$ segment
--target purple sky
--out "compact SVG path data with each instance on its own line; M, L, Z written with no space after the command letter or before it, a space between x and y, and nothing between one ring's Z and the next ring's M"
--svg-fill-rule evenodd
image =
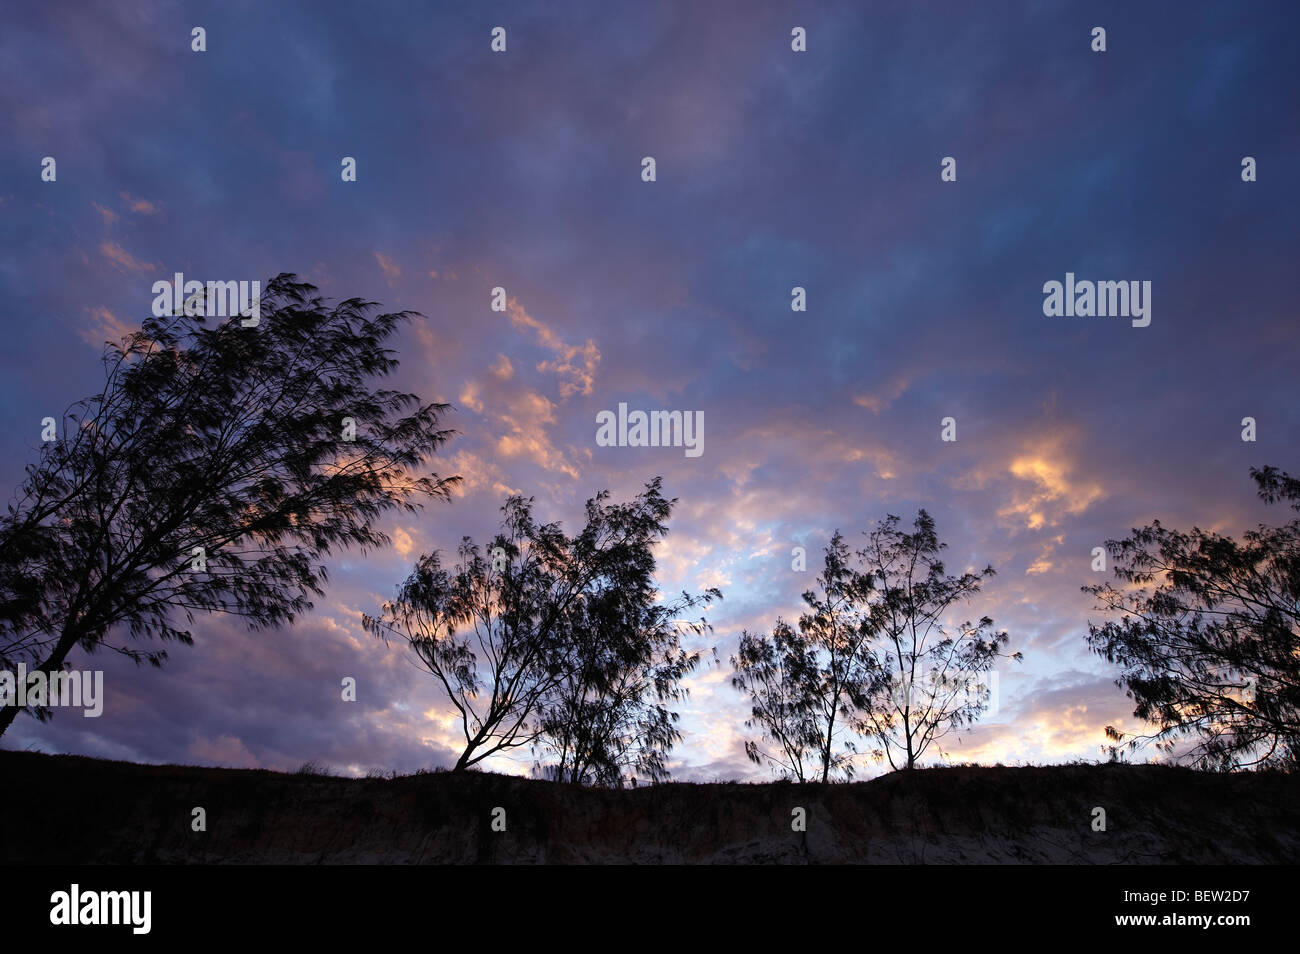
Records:
M953 759L1005 763L1099 758L1106 723L1136 726L1111 668L1086 650L1091 549L1151 520L1230 532L1285 517L1257 502L1247 470L1266 463L1299 472L1295 293L1300 130L1294 47L1300 14L1293 3L474 3L53 3L12 5L0 27L0 232L5 341L0 360L0 487L8 498L35 454L41 419L100 389L99 344L140 324L159 278L260 279L295 271L335 298L362 297L424 314L401 340L398 385L457 406L448 423L460 431L432 468L464 476L463 493L414 520L389 521L392 551L335 558L327 597L294 630L250 635L235 620L207 617L162 672L139 670L111 653L72 663L106 670L106 711L98 720L63 711L47 726L22 717L0 745L125 759L293 769L311 758L346 773L451 764L456 734L433 680L359 628L423 552L490 535L507 492L534 494L539 516L575 530L583 501L604 487L625 498L656 474L680 501L658 558L665 591L721 586L711 641L725 664L694 675L673 765L679 779L762 778L743 753L747 704L728 684L737 635L794 615L836 527L855 544L876 518L931 510L955 571L991 563L1000 571L969 615L991 614L1026 660L1002 671L999 712L948 748ZM595 415L618 407L704 411L705 450L597 447ZM1151 281L1151 320L1044 317L1043 283L1078 279ZM358 679L358 703L339 700L342 677ZM358 182L340 181L341 157L357 158ZM791 287L807 288L808 312L791 312ZM808 572L791 571L792 547L808 548ZM957 442L940 442L940 419L957 419ZM508 312L489 309L492 287L508 290ZM940 181L942 157L957 158L957 182ZM191 27L207 29L207 52L191 52ZM1258 160L1258 182L1241 181L1242 157ZM790 50L793 27L807 28L808 52ZM1107 52L1090 50L1092 27L1107 28ZM657 182L641 181L642 157L656 157ZM507 52L489 49L496 25L507 28ZM1257 442L1240 440L1244 416L1258 421ZM57 181L40 181L44 156L56 157ZM523 773L529 758L491 766Z

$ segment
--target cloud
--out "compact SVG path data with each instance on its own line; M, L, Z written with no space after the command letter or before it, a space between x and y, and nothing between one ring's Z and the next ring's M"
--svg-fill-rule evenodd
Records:
M1074 456L1065 449L1070 442L1063 434L1050 437L1020 438L1005 464L992 459L982 462L952 481L953 487L962 490L978 490L992 486L1006 501L996 512L998 518L1026 529L1037 530L1059 526L1065 518L1078 516L1107 495L1100 483L1080 474Z
M137 260L118 243L106 240L100 245L99 250L101 254L121 270L143 273L161 271L161 265L156 263L141 262Z
M462 481L452 491L454 496L461 497L484 490L490 491L492 498L499 499L522 492L507 482L505 471L497 464L467 450L460 450L450 459L453 471L462 477Z
M481 414L485 408L479 397L480 385L475 381L471 380L466 383L458 397L459 402L463 405L476 413Z
M127 207L129 211L136 214L153 215L158 214L161 210L161 206L157 203L143 198L133 197L124 191L120 193L122 199L127 203Z
M1079 757L1100 758L1105 744L1105 726L1110 725L1129 727L1137 725L1131 714L1132 704L1114 684L1111 678L1066 671L1038 681L1019 696L1019 701L1003 704L996 724L984 724L953 738L962 740L960 745L945 746L956 759L988 762L1013 760L1047 762Z
M601 355L593 340L589 339L582 345L569 345L547 324L529 315L517 300L512 297L507 300L508 315L516 328L531 330L535 333L537 341L545 348L555 353L556 359L542 361L537 366L539 371L553 373L560 377L560 396L566 398L575 395L591 395L595 373L600 363Z
M600 355L592 340L580 347L568 346L552 328L529 315L515 299L508 299L508 315L513 327L525 333L557 357L537 362L529 373L529 365L520 363L518 358L498 351L483 375L466 378L458 393L458 405L481 417L492 440L475 448L481 454L473 460L477 470L483 471L485 449L501 463L490 480L466 481L463 492L489 486L496 492L517 484L518 478L505 473L516 462L527 461L545 471L578 480L581 475L580 464L590 459L591 450L558 445L551 433L563 424L571 423L571 417L560 418L560 406L571 398L590 393Z
M382 253L375 251L374 256L384 275L386 281L389 287L393 287L393 283L402 276L402 269L392 259Z
M1065 534L1059 534L1043 544L1039 557L1026 569L1026 575L1033 575L1047 573L1056 568L1051 559L1055 552L1056 548L1064 543Z
M1099 485L1073 475L1071 463L1063 453L1059 444L1044 443L1020 455L1011 460L1008 470L1017 483L1012 492L1013 501L998 512L1000 517L1023 520L1027 528L1036 529L1046 526L1057 526L1064 515L1078 515L1106 494Z
M562 472L575 480L579 478L579 471L553 444L546 431L555 423L555 405L541 393L527 391L512 398L506 410L495 415L499 423L508 429L498 440L496 450L506 458L523 456L547 470Z
M902 375L898 375L884 385L872 391L861 393L854 396L852 401L857 405L867 409L878 415L885 410L906 391L909 384L908 378Z
M259 768L259 760L244 744L240 739L233 735L223 734L216 738L200 737L189 746L188 754L204 763L214 764L226 767L239 768Z
M140 329L128 325L107 308L102 306L96 306L90 310L93 325L82 330L81 337L88 343L97 347L103 345L105 341L119 342L126 336Z
M403 528L399 527L394 530L392 536L394 548L399 555L405 558L410 556L415 551L415 543L412 533Z

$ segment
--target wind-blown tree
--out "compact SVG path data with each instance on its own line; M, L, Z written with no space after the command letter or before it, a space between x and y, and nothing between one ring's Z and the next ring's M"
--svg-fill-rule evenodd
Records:
M780 776L804 783L814 776L819 755L820 733L816 718L816 700L807 688L819 681L818 661L815 650L802 634L783 619L778 619L770 635L741 632L737 654L731 658L733 687L750 697L751 714L744 724L746 728L761 730L761 738L745 740L746 756L756 764L769 764Z
M220 612L242 616L254 630L290 623L320 594L327 575L321 558L342 547L376 548L389 542L375 522L389 511L415 511L428 498L445 498L456 479L415 473L453 433L440 425L447 405L421 402L415 395L377 387L398 365L385 343L414 312L376 313L376 304L352 298L329 307L310 285L284 273L267 283L257 326L244 327L239 317L213 322L197 314L147 318L139 331L104 349L106 380L102 393L73 405L64 415L64 438L46 443L0 523L0 668L12 669L22 662L49 675L63 669L73 650L112 650L159 668L166 658L165 643L192 644L189 628L197 613ZM0 734L12 723L20 708L0 706Z
M955 576L948 574L940 557L947 545L939 541L932 516L920 509L911 533L901 530L899 517L890 515L868 534L868 544L859 554L872 597L869 627L873 635L872 667L878 675L860 704L863 714L860 729L874 739L893 769L913 769L928 749L952 732L973 723L989 708L990 692L984 676L1003 658L1020 661L1023 654L1005 652L1010 638L1005 631L994 631L992 618L985 616L974 622L949 623L945 616L980 592L983 581L996 575L992 566Z
M457 712L465 745L452 771L463 771L494 754L533 744L540 733L539 712L557 685L566 665L566 606L580 598L588 578L580 572L575 573L567 557L563 535L555 525L536 526L531 515L532 500L515 495L502 506L502 529L490 542L486 553L467 536L458 547L459 562L451 571L442 568L437 552L421 556L393 600L385 603L379 616L363 616L363 627L387 643L393 638L406 642L422 667L439 681Z
M683 650L678 632L681 612L722 595L717 591L660 604L653 582L653 544L664 535L673 502L663 499L657 478L630 504L611 504L605 491L587 502L585 529L571 538L555 523L538 526L532 516L532 500L513 495L505 504L502 529L485 554L467 537L460 546L460 562L452 573L441 569L436 554L421 557L413 573L377 617L366 617L364 626L379 637L407 642L424 668L437 678L459 715L465 745L452 770L461 772L492 755L528 747L555 760L544 770L558 779L606 785L621 785L626 771L638 771L654 780L665 777L664 757L678 738L675 713L666 704L683 697L682 679L699 663L699 654ZM701 634L708 628L701 620L686 627Z
M770 763L782 774L801 782L819 776L824 783L834 775L851 779L857 750L853 737L857 702L866 695L875 677L866 614L871 582L853 570L847 545L837 530L826 550L824 569L817 579L819 592L811 589L801 596L809 609L800 618L797 631L780 619L770 636L742 633L738 655L732 658L734 687L751 696L752 709L746 727L761 729L762 739L746 741L746 754L756 764ZM775 748L762 747L763 740L774 744Z
M677 726L680 716L669 704L685 699L688 693L682 682L700 663L700 654L683 649L672 615L700 597L687 597L672 605L647 607L659 620L640 628L648 637L648 645L638 647L632 639L606 636L602 630L589 630L585 646L578 650L578 665L568 669L544 715L538 751L552 760L538 763L542 774L554 780L618 788L642 778L654 783L669 779L666 757L682 736ZM707 628L701 621L684 624L699 634Z
M554 760L542 769L554 780L619 787L643 777L653 783L668 779L667 756L681 736L678 713L670 706L689 696L683 681L701 663L701 653L688 651L682 644L683 635L700 638L712 631L704 616L690 620L686 615L723 597L716 587L694 595L684 592L670 600L661 599L654 578L654 545L668 534L667 521L677 500L662 497L660 478L655 478L628 504L607 503L606 491L587 503L585 530L570 542L569 551L579 565L597 567L585 599L570 606L568 657L570 661L546 710L539 749Z
M1194 528L1189 532L1174 531L1155 521L1122 540L1106 542L1120 586L1107 583L1082 588L1099 599L1097 608L1122 615L1099 626L1089 623L1088 643L1094 652L1123 669L1117 682L1135 702L1134 716L1157 725L1153 733L1124 733L1112 726L1106 727L1112 758L1149 743L1168 754L1184 748L1181 757L1195 766L1220 770L1259 767L1296 768L1300 758L1300 519L1277 526L1260 525L1237 539ZM1272 467L1250 470L1260 496L1270 504L1285 500L1300 511L1300 481Z

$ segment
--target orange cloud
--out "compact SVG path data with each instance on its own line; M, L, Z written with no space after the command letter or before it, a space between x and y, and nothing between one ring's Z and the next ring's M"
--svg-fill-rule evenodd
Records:
M408 531L398 526L394 531L392 539L395 549L400 556L404 557L408 557L414 552L415 546L414 538Z
M1017 453L1003 471L1014 480L1010 488L1010 502L996 512L999 518L1023 524L1027 529L1041 529L1058 525L1063 516L1082 513L1095 502L1105 497L1105 492L1101 486L1076 474L1075 462L1062 446L1063 440L1058 438L1054 440L1035 440L1028 449ZM986 480L985 475L977 474L960 483L982 485Z
M576 394L585 396L591 393L596 370L601 360L601 355L593 340L589 339L581 346L568 345L545 323L530 316L514 297L507 300L507 311L515 328L534 330L539 344L556 354L556 359L540 362L537 367L539 371L554 373L561 378L560 394L563 399Z
M559 471L576 480L580 477L578 471L552 443L546 431L555 421L555 405L542 394L527 391L510 401L507 411L498 415L499 421L509 429L497 442L497 451L506 457L525 457L547 470Z
M452 458L452 471L462 477L462 481L452 491L455 496L462 497L481 490L488 490L495 498L502 498L521 492L506 482L504 473L500 467L469 451L461 450Z

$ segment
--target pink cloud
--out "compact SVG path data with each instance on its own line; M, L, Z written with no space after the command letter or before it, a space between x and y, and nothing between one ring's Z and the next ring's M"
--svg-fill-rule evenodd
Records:
M120 269L139 273L160 271L162 265L138 261L118 243L110 241L106 241L100 244L99 250L101 254Z

